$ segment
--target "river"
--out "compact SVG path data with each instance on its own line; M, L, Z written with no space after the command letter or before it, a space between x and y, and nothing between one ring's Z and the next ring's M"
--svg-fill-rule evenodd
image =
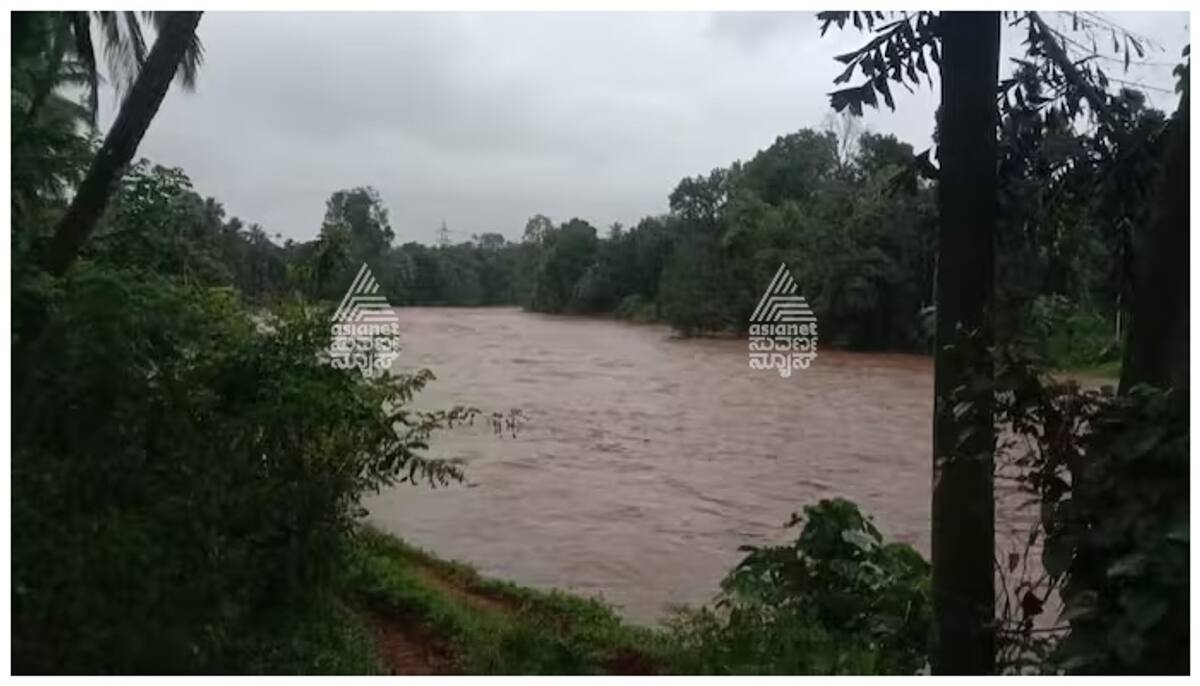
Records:
M540 588L558 588L602 597L631 619L648 622L662 618L672 605L709 602L723 576L743 555L737 547L785 540L796 534L781 527L793 512L824 497L843 496L858 503L889 539L907 542L928 554L932 387L932 361L924 356L821 351L811 367L786 377L749 368L745 340L678 339L664 326L526 313L513 308L398 308L404 347L397 368L427 367L438 376L417 401L425 410L465 403L489 412L519 409L525 417L516 438L495 435L487 421L434 437L432 455L466 460L467 483L435 490L401 484L367 500L371 523L441 556L469 562L485 574Z

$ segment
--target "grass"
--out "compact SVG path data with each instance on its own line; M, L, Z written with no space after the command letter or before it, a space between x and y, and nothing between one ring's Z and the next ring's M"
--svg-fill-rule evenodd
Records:
M664 662L667 649L666 638L661 632L627 624L604 603L559 592L544 592L482 577L470 566L440 559L377 531L364 529L356 536L346 573L351 600L376 622L376 642L383 650L382 661L393 671L426 671L477 674L607 674L656 673Z
M377 653L370 629L359 610L337 598L319 600L285 618L277 618L272 624L273 630L252 633L240 642L242 657L235 662L244 666L240 671L252 674L312 675L370 675L386 673L385 666Z

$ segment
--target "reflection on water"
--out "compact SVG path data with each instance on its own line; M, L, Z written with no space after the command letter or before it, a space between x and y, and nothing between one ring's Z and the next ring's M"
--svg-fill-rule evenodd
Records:
M437 490L401 485L367 501L371 522L439 555L471 562L483 573L538 587L555 587L603 597L635 620L660 618L671 604L708 602L725 572L741 558L738 546L785 539L781 524L804 505L837 494L859 503L886 535L928 551L932 361L920 356L822 351L811 367L784 379L772 372L750 371L744 340L676 340L667 328L603 320L544 316L507 309L398 309L404 345L397 367L429 367L439 377L418 399L428 409L462 403L490 411L522 410L526 420L517 438L495 436L486 421L434 438L434 455L466 458L469 485Z

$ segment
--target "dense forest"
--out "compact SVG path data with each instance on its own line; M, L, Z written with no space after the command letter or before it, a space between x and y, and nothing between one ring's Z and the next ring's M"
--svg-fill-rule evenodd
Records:
M136 161L139 144L173 83L188 90L203 73L198 12L32 12L12 15L12 646L14 670L29 673L361 672L375 670L363 608L450 632L467 668L491 672L878 673L1186 673L1189 659L1188 54L1177 67L1179 106L1170 116L1147 107L1142 93L1114 85L1096 62L1069 58L1065 37L1034 12L1014 13L1007 25L1025 32L1027 52L1010 74L1000 75L1000 13L821 13L822 30L853 27L871 34L863 48L837 58L846 67L829 102L839 113L892 104L892 86L933 86L929 71L940 71L936 153L840 123L783 135L747 160L681 180L668 196L669 213L601 231L583 219L531 218L515 243L504 226L455 245L397 244L387 209L371 187L333 191L315 239L298 243L228 216L219 201L196 192L184 171ZM934 358L932 557L891 543L850 503L833 499L803 506L794 543L753 548L722 584L720 601L661 631L630 629L599 603L504 589L512 617L479 619L422 586L411 553L362 528L364 495L402 483L443 485L462 477L460 465L429 457L431 437L481 414L471 407L416 411L411 400L433 376L426 370L366 380L324 364L332 307L365 261L394 305L517 305L545 313L597 314L668 323L683 335L739 334L779 262L788 264L821 322L823 346L929 352ZM1037 508L1024 550L997 557L993 488L1007 479ZM102 136L97 126L98 55L107 55L123 93L115 119ZM1048 367L1119 368L1118 388L1086 389L1048 376ZM1116 54L1143 53L1136 36L1076 16L1076 31L1112 33Z

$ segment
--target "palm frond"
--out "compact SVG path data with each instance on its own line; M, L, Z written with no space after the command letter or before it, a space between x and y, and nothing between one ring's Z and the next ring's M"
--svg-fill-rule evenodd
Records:
M177 77L181 86L187 90L194 90L199 70L203 63L204 53L203 46L198 35L192 34L184 56L180 64ZM170 12L148 12L156 30L161 31L163 24Z
M71 24L75 45L76 56L85 69L87 84L87 98L88 120L92 128L96 126L98 111L99 76L97 68L93 43L91 39L90 22L87 12L81 11L68 12L68 17Z
M136 12L97 11L92 14L104 40L104 52L113 83L118 92L127 90L136 78L147 53L141 25Z
M129 37L131 49L135 60L139 67L144 64L146 57L146 44L141 29L140 19L137 12L131 11L125 11L121 13L126 27L126 32Z

